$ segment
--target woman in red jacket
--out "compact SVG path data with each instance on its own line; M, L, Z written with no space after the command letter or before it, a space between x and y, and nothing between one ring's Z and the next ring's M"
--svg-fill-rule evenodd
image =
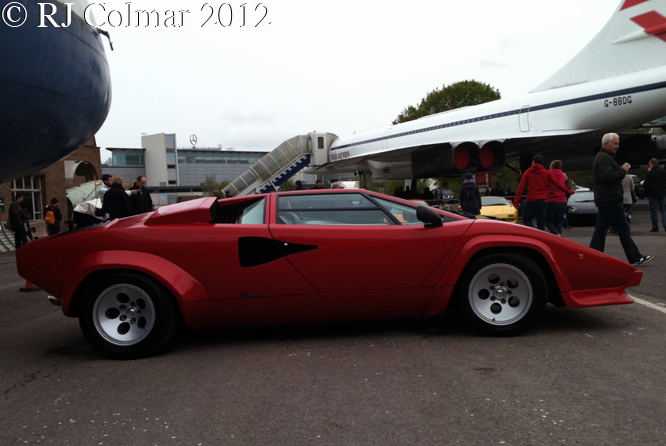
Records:
M572 194L575 192L569 190L562 184L557 181L549 171L543 167L543 155L537 154L532 159L532 165L524 174L518 187L514 200L514 206L518 208L523 192L527 190L527 197L523 212L523 223L528 226L534 227L533 220L536 216L537 224L537 229L545 230L547 208L548 186L552 185L566 194Z
M563 222L567 207L567 195L560 189L549 183L548 188L546 226L551 233L560 236L562 235ZM562 160L555 160L551 162L550 169L551 175L561 184L565 187L567 178L562 170Z

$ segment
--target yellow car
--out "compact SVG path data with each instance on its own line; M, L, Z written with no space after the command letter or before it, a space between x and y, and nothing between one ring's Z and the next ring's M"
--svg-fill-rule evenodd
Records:
M484 216L508 222L517 223L518 219L518 211L510 201L502 197L496 196L483 196L481 198L482 202L481 215Z

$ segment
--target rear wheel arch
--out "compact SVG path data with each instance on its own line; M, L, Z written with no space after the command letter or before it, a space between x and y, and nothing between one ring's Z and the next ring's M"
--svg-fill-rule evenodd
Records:
M180 303L174 293L157 278L147 273L132 269L123 269L115 268L113 269L103 269L92 272L85 277L78 286L72 298L69 309L69 315L73 317L79 317L84 302L88 292L95 287L101 281L113 275L120 273L126 273L131 274L151 280L157 286L171 299L173 304L178 306Z
M457 283L454 298L455 306L462 311L470 325L482 334L498 336L511 336L519 334L530 328L540 319L548 302L548 287L547 280L538 264L527 255L513 250L489 250L474 256L466 266Z
M565 306L557 280L552 270L544 256L536 250L523 247L514 247L505 246L501 247L486 248L478 251L470 258L460 275L454 291L454 296L459 295L459 289L460 279L463 278L471 266L482 257L490 255L513 253L521 254L531 259L540 269L546 279L548 288L549 302L556 306L560 307Z
M81 286L77 303L79 323L86 338L98 351L108 357L116 359L135 359L158 353L170 345L183 323L177 300L169 290L157 280L149 275L135 270L104 270L104 274L90 274L87 281Z

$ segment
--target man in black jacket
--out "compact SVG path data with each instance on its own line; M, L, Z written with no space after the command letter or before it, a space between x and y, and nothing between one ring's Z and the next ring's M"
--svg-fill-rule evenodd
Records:
M604 252L606 235L611 224L616 230L629 263L635 266L651 261L653 256L643 256L639 251L630 234L630 227L626 219L623 206L623 193L622 180L631 166L626 162L620 167L615 160L615 155L619 148L619 136L613 132L602 136L602 148L595 157L593 163L594 201L598 209L596 227L590 244L591 248Z
M118 218L122 218L130 216L133 214L130 199L123 186L123 182L122 177L118 176L113 178L113 182L110 188L105 192L102 209L108 215L111 220Z
M146 183L146 176L139 176L133 187L129 190L138 190L138 193L133 194L131 198L132 207L134 215L150 212L153 210L153 206L152 199L150 195L147 191L145 187Z
M460 197L460 205L464 216L473 217L479 215L481 211L482 203L478 186L473 179L473 174L469 172L464 175L465 180L462 184L459 197Z
M652 228L650 232L659 232L659 220L658 216L660 212L662 216L662 225L666 231L666 171L659 167L659 163L656 158L652 158L649 162L649 169L644 182L644 188L646 195L649 199L650 209L651 214Z
M9 210L9 222L15 234L15 245L17 249L28 243L25 221L27 221L27 217L24 212L21 205L24 199L23 194L16 194L15 199L10 205Z

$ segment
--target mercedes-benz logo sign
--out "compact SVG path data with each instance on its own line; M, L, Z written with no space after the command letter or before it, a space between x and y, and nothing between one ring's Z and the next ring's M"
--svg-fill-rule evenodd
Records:
M195 146L198 140L196 135L195 134L191 134L193 135L190 135L190 143Z

